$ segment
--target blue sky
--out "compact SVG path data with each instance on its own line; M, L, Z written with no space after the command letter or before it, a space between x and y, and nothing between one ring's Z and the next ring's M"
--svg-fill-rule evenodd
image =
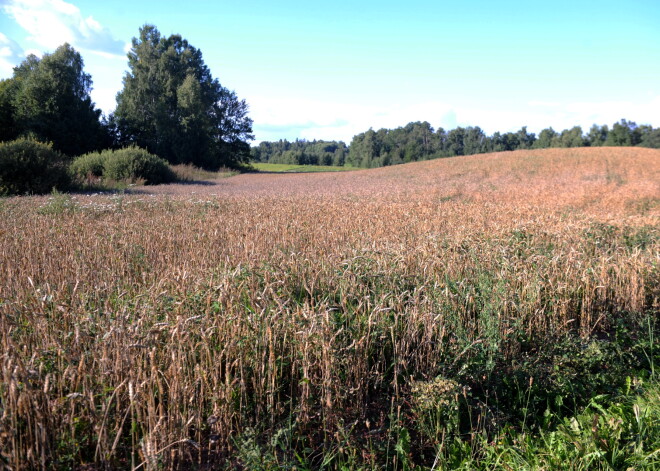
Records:
M480 126L488 133L516 130L525 125L535 133L550 125L558 130L580 124L585 130L594 123L610 125L622 118L660 127L660 2L656 0L523 2L519 1L346 1L320 2L247 0L239 1L178 1L0 0L0 78L11 77L13 67L31 53L42 54L67 41L83 55L86 70L94 80L93 100L107 113L112 112L127 66L125 51L143 23L155 24L163 35L179 33L201 51L215 78L249 102L256 141L299 138L351 140L352 136L369 128L396 127L417 120L427 120L435 127Z

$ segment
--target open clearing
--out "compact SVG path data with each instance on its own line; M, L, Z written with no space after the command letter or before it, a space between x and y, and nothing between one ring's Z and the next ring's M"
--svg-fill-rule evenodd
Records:
M634 327L656 316L660 294L660 151L636 148L582 148L523 151L453 158L354 172L299 174L245 174L208 182L137 188L129 194L8 198L0 201L0 455L14 469L194 468L299 469L412 469L430 469L436 459L460 456L475 467L488 456L478 437L495 446L505 423L530 434L557 426L582 406L577 390L586 367L577 354L555 355L554 346L573 341L580 349L597 348L607 363L608 340L625 324L633 341L642 341ZM637 370L650 370L640 348L625 358L626 375L608 362L580 391L639 381ZM548 409L550 423L535 422ZM654 350L643 350L653 365ZM468 444L451 451L448 443ZM640 456L652 456L641 446Z

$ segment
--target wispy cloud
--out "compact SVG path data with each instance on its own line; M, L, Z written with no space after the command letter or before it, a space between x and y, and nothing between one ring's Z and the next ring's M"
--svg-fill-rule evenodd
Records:
M12 75L13 67L21 61L25 54L20 46L14 41L2 33L0 33L0 77L7 77Z
M656 126L660 125L660 96L650 97L648 101L642 103L629 101L576 102L567 105L566 110L569 115L581 118L586 121L598 124L611 124L618 121L622 118L635 121L639 124L652 124Z
M428 121L435 126L456 127L455 114L447 104L439 102L430 102L418 103L405 106L393 106L387 102L380 105L367 105L307 100L290 97L248 97L247 101L251 106L250 114L254 121L256 141L300 138L307 139L343 140L349 143L354 135L370 129L391 128L403 126L412 121Z
M292 98L248 97L257 141L301 138L308 139L343 140L349 144L353 136L369 129L395 128L413 121L428 121L435 128L443 127L447 130L460 126L479 126L487 133L515 131L524 126L528 126L528 131L537 133L550 126L559 131L578 125L586 132L592 124L604 124L611 125L621 119L628 119L641 124L660 125L660 95L643 102L620 101L596 102L529 102L525 105L507 108L471 107L456 103L452 104L436 101L432 101L396 107L386 103L381 106L372 106L303 100Z
M37 46L48 50L52 50L66 42L76 48L107 56L124 56L125 44L121 41L114 39L110 31L91 16L85 17L76 5L61 0L7 0L2 7L3 12L18 23L29 35L28 39Z
M556 108L560 106L560 103L557 102L543 101L534 100L529 102L529 106L535 107L552 108Z

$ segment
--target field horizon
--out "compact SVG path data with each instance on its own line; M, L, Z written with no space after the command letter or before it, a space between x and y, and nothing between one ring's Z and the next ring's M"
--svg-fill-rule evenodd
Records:
M660 390L657 379L660 290L660 149L601 147L528 150L447 158L380 168L326 173L242 174L205 182L134 187L123 193L31 196L0 199L0 463L10 469L420 469L651 469L660 463Z
M483 199L487 195L513 191L510 196L530 197L539 202L548 195L548 203L558 203L557 198L585 198L585 204L589 204L590 192L603 192L607 187L609 195L599 203L602 207L618 208L622 202L636 197L624 194L634 182L638 199L657 198L660 173L658 166L660 150L634 147L583 147L522 150L443 158L372 169L352 169L341 172L297 172L242 174L209 185L207 181L198 186L173 184L138 188L139 193L154 194L181 195L193 192L198 195L218 196L227 194L242 195L251 193L257 195L311 195L332 194L336 196L376 195L380 197L391 198L400 193L429 192L441 199L459 198L463 196Z

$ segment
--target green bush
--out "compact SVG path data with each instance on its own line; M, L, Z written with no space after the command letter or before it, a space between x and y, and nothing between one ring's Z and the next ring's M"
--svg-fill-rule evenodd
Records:
M21 138L16 140L3 143L0 143L0 195L35 194L49 193L53 188L65 189L70 183L68 176L66 157L52 148L52 144L46 144L30 138Z
M110 179L118 181L123 180L137 181L138 180L144 180L146 184L156 184L169 182L174 180L174 175L166 161L137 147L131 147L112 152L111 155L106 158L104 168L104 177Z
M103 154L99 152L92 152L78 157L72 162L69 168L72 175L82 180L89 179L94 177L99 178L103 176L104 170L104 164L105 158Z
M175 181L176 177L166 161L138 147L131 147L118 150L105 150L99 153L89 153L76 158L70 167L71 173L80 181L89 180L90 177L100 177L105 180L135 182L142 181L146 184L157 184Z

